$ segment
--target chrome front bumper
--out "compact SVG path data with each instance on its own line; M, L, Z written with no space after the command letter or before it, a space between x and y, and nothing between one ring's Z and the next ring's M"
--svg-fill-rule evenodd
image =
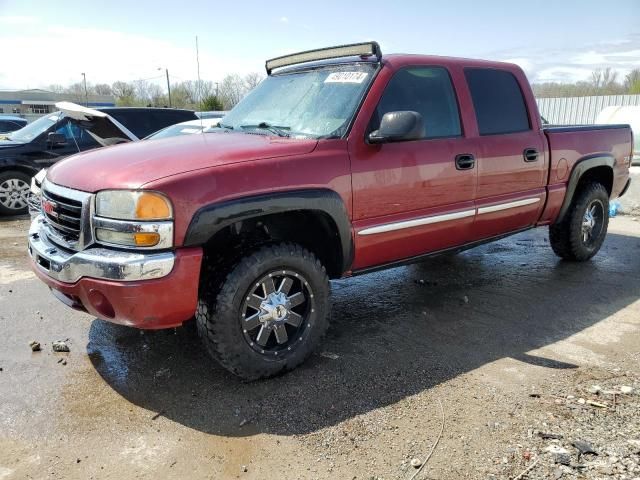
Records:
M62 249L47 239L45 223L43 216L39 214L31 223L28 239L29 245L29 253L34 262L35 267L53 279L61 282L74 283L83 277L90 277L96 279L123 281L135 281L161 278L167 275L172 271L176 257L173 252L150 253L129 252L106 248L89 248L80 252L72 253Z

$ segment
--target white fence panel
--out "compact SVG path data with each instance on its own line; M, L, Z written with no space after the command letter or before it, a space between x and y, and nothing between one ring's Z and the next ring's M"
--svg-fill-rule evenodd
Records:
M549 123L557 125L582 124L594 124L597 116L603 109L609 106L640 106L640 95L610 95L608 96L568 97L560 98L538 98L537 103L541 114Z

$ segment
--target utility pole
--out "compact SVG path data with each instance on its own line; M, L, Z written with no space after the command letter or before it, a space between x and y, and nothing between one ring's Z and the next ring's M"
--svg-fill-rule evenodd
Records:
M165 68L167 84L168 94L169 107L171 108L172 106L171 99L171 95L170 84L168 68Z
M172 105L171 100L171 95L170 84L168 68L165 68L166 77L168 94L168 100L169 106L171 109ZM162 67L158 67L157 70L160 71L162 70Z
M83 76L84 87L85 97L85 106L88 107L88 97L86 79L86 75L84 72L80 74Z
M219 82L215 82L216 88L216 98L219 99Z

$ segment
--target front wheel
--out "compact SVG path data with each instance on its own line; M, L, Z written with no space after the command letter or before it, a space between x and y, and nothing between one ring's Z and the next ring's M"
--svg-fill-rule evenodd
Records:
M263 247L245 256L222 278L220 272L204 270L201 281L199 302L196 316L199 334L209 354L231 372L247 380L269 377L294 368L303 362L312 352L328 328L329 302L329 285L325 270L320 262L311 252L296 244L284 243Z
M609 203L608 192L601 183L587 183L577 193L564 219L560 222L550 227L550 243L555 253L564 259L575 261L585 261L593 257L601 247L607 232L609 217Z
M28 199L30 188L31 177L29 175L19 171L6 171L0 173L0 215L16 215L28 213Z

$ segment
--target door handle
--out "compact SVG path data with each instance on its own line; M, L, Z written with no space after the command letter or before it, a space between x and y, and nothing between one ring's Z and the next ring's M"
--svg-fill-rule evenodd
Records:
M539 152L534 148L526 148L523 153L524 161L527 162L534 162L538 160Z
M456 170L466 170L473 169L475 165L475 157L471 154L460 154L455 157Z

